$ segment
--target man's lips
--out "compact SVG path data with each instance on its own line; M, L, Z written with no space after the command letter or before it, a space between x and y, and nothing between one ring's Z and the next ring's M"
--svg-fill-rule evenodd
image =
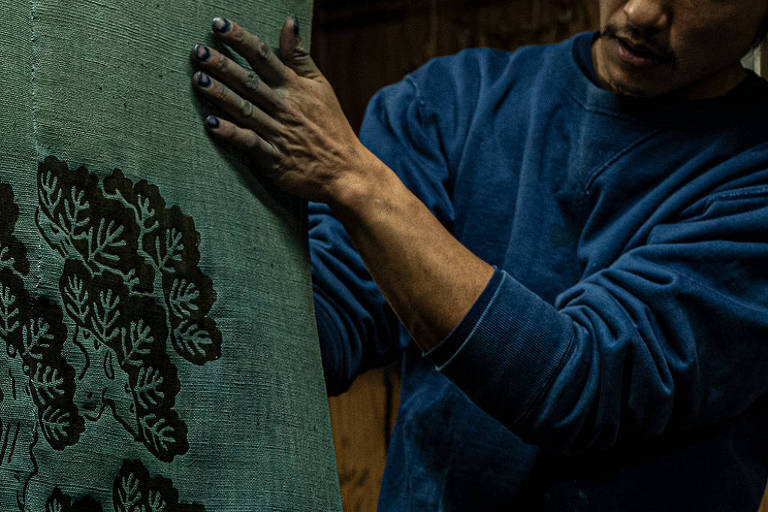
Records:
M632 67L640 68L644 68L656 65L663 62L664 58L658 53L641 44L635 43L625 38L616 36L615 38L618 48L618 55L621 60Z

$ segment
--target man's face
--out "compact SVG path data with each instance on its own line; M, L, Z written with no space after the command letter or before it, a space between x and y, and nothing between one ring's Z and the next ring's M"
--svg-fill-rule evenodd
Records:
M692 99L718 96L726 93L743 79L745 75L739 61L751 46L768 9L767 0L599 0L602 35L593 47L593 58L598 74L610 89L620 93L638 96L655 96L671 93L679 97Z

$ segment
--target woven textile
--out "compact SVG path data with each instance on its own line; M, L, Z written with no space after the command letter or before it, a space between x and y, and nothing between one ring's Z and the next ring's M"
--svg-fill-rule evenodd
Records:
M308 39L311 0L209 2L204 0L144 1L110 0L0 0L0 59L5 89L0 98L0 357L0 511L165 511L340 510L339 490L313 313L303 204L273 192L254 179L237 157L209 141L201 122L209 107L192 100L190 51L195 43L213 44L208 26L216 14L236 20L274 45L285 16L297 15Z

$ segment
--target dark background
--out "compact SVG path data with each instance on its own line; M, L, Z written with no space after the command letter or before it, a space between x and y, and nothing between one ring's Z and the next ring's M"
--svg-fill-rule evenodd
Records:
M468 47L491 47L512 50L522 45L555 42L581 31L598 27L597 0L455 0L394 0L384 1L316 0L313 27L312 52L317 63L334 86L353 127L358 128L366 105L371 95L383 86L397 81L432 57L451 54Z

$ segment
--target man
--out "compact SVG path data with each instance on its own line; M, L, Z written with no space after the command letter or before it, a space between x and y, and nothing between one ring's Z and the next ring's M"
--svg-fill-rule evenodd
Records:
M280 34L280 59L238 24L217 17L213 27L219 38L250 61L254 75L216 52L199 46L194 50L203 71L193 76L197 88L232 116L205 120L212 136L244 149L255 169L282 189L311 201L311 248L318 320L329 392L342 392L361 371L403 357L403 392L379 504L381 510L756 510L768 472L768 264L768 85L738 63L762 33L768 7L763 0L600 0L601 33L579 35L560 44L506 52L476 49L434 61L373 97L358 141L343 115L331 88L301 46L296 21L289 19Z

